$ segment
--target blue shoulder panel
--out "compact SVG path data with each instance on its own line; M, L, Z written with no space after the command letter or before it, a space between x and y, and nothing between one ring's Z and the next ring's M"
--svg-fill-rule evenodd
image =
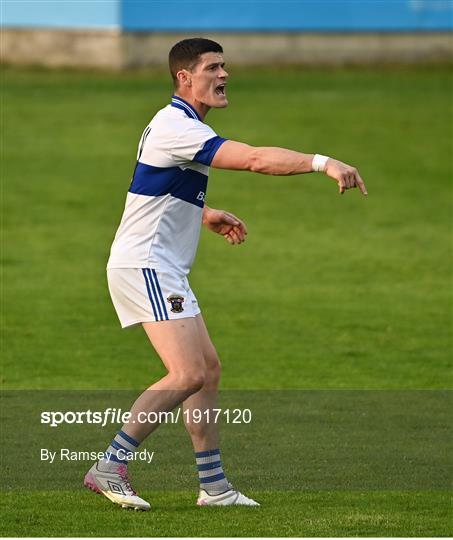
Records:
M192 160L208 166L210 165L218 149L227 139L223 138L219 136L215 136L205 142L203 148L197 152Z

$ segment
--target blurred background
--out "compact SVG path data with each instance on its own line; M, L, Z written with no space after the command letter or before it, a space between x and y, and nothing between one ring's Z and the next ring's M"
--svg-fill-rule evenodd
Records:
M380 62L400 62L409 63L450 61L452 53L451 37L453 5L450 0L249 0L190 1L178 0L159 1L147 0L66 0L61 2L40 0L2 0L2 56L5 61L16 63L32 63L56 66L70 65L118 68L165 64L169 47L179 39L195 33L222 40L231 63L250 64L282 63L329 64Z

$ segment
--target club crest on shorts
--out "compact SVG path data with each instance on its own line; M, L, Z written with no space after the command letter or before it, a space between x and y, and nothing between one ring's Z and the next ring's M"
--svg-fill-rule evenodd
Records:
M184 297L177 295L170 295L167 299L167 300L171 305L171 311L175 313L179 313L183 312L184 309L182 305L184 301Z

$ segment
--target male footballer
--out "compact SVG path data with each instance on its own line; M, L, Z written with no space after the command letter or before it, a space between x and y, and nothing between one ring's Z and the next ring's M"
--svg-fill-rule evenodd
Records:
M109 445L103 459L93 465L85 477L83 484L125 508L148 510L151 506L133 491L127 472L127 455L136 450L145 438L157 428L158 422L141 421L150 412L170 411L181 404L184 410L208 410L216 407L220 372L219 358L211 341L196 299L187 278L195 257L201 226L221 235L232 245L243 243L248 232L242 220L228 212L208 207L205 202L209 168L243 170L270 175L292 175L321 171L338 183L340 193L356 186L367 196L365 186L356 168L322 155L306 154L278 147L255 147L218 136L204 121L211 108L227 107L227 81L222 46L208 39L194 38L178 42L169 53L169 65L174 85L174 94L169 104L157 113L145 129L139 141L137 159L122 218L113 243L107 267L108 283L113 303L123 328L141 324L168 373L142 393L131 407L129 422L125 423ZM214 422L194 422L188 414L183 417L194 448L200 486L197 505L259 505L233 487L225 475L220 457L218 424Z

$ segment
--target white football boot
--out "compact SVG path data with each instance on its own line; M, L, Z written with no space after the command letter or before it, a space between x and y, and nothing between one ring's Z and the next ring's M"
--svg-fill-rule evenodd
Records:
M131 486L127 471L127 465L121 464L116 468L110 471L103 471L98 468L98 462L91 467L86 475L84 481L84 486L97 493L102 494L114 503L118 504L123 508L128 508L136 510L141 510L145 511L150 509L150 504L138 496Z
M226 506L231 505L260 506L259 503L247 497L238 491L235 490L231 484L229 484L229 489L221 494L213 495L208 494L204 489L200 489L197 505L201 506L208 505Z

